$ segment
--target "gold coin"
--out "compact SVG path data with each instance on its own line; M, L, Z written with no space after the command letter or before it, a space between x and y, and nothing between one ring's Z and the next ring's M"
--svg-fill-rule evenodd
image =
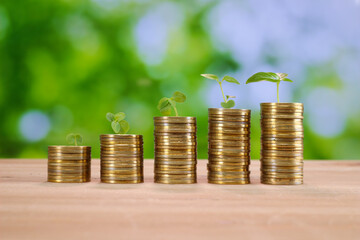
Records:
M249 167L247 165L243 166L236 166L238 167L230 166L226 166L226 165L222 167L221 165L209 165L208 163L208 167L207 167L209 171L224 172L244 172L249 171Z
M231 182L235 182L250 181L250 178L248 177L231 178L215 177L214 177L208 176L208 181L214 181Z
M167 174L163 173L159 174L155 173L156 175L156 176L164 178L175 178L173 179L180 178L192 177L196 176L196 172L193 172L189 173L177 174L173 173L175 174L165 173Z
M303 169L297 170L299 169L294 170L296 169L289 170L291 169L271 169L261 168L261 172L264 172L268 173L272 172L277 173L303 173Z
M196 179L191 179L177 180L161 179L155 179L154 183L169 184L192 184L197 183Z
M100 139L114 138L119 139L142 139L143 137L142 135L130 134L102 134L101 136L100 134Z
M102 158L100 159L101 164L139 164L143 163L143 159L141 158Z
M157 159L156 161L155 159L155 165L165 165L174 166L172 165L177 166L194 166L196 165L196 161L192 160L185 160L187 161L181 160L161 160Z
M59 183L81 183L90 182L90 179L78 179L74 180L60 179L48 179L48 182Z
M134 180L101 180L102 183L117 184L133 184L142 183L145 181L142 179L138 179Z
M155 163L155 169L164 170L176 170L174 169L179 170L179 169L186 170L192 170L196 169L196 164L188 165L173 165L163 164L159 164Z
M261 179L261 183L265 184L276 185L298 185L303 184L303 179Z
M196 117L178 117L168 116L165 116L161 117L154 117L154 122L158 123L158 122L175 123L196 123Z
M90 156L86 157L82 156L48 156L48 159L49 161L56 160L73 161L90 160Z
M231 185L237 185L250 184L250 179L246 180L216 180L210 179L209 178L208 183L212 184L216 184Z
M214 140L222 140L233 141L248 140L250 139L250 135L248 133L247 135L233 134L229 135L231 134L215 133L209 132L208 137L209 139Z
M55 146L48 146L48 150L51 151L60 151L66 153L64 152L73 153L82 152L86 152L91 150L91 147L87 146L66 146L59 145Z
M189 171L183 170L163 170L155 169L154 173L155 172L157 174L180 174L178 175L185 174L194 174L195 171L193 170L187 170Z
M209 143L208 145L210 149L212 149L214 151L232 151L236 152L239 151L243 152L250 151L250 145L244 145L246 144L240 145L240 144L236 146L229 146L225 144L224 145L220 144L211 144Z
M192 153L182 154L177 153L171 154L166 154L155 152L155 159L160 159L158 158L165 159L187 159L196 161L196 156L197 156L196 152Z
M117 162L117 161L115 162L101 162L101 166L108 167L139 167L143 166L143 162L129 162L131 163L124 162L126 163L122 162Z
M101 177L100 175L101 181L111 180L115 180L118 181L123 180L127 181L128 180L137 180L143 178L143 175L141 174L135 173L137 174L115 174L103 172L101 172Z
M91 165L90 161L89 163L69 163L71 164L67 163L54 163L48 162L48 168L57 167L82 167L82 168L90 166Z
M209 108L208 110L208 114L211 115L220 115L218 114L225 115L236 115L234 116L243 115L251 115L251 110L247 109L235 109L217 108Z

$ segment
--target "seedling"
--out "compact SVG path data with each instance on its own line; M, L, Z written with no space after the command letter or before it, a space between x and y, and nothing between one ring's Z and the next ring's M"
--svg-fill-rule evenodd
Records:
M109 111L106 115L107 120L110 122L111 122L111 126L113 130L116 134L120 133L121 134L125 134L129 131L130 127L128 122L125 120L126 114L123 112L121 112L114 114L110 112Z
M230 98L235 98L235 96L231 96L227 95L225 96L222 86L223 81L226 81L231 83L240 84L235 78L228 76L223 77L221 81L219 80L218 76L217 76L213 74L202 74L200 75L208 79L215 80L219 83L222 94L224 101L225 102L221 102L221 106L224 108L231 108L235 106L235 102Z
M266 81L273 82L277 84L277 101L279 104L279 86L281 81L292 82L294 82L293 81L287 78L288 74L284 73L262 72L258 72L250 77L247 81L246 84L255 82Z
M70 144L75 144L73 145L78 146L78 144L82 144L83 140L82 136L79 134L71 133L67 135L66 139L69 145Z
M178 112L176 108L176 103L182 103L186 101L186 95L180 92L181 91L177 91L175 92L174 92L172 97L168 98L169 97L165 97L161 98L159 102L157 107L160 111L162 115L166 116L170 116L172 112L171 110L173 109L175 113L176 116L178 116Z

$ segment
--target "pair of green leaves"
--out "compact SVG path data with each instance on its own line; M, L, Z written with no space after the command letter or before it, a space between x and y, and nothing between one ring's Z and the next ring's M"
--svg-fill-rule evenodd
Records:
M83 140L82 136L79 134L71 133L67 135L66 139L69 145L70 144L75 144L73 145L78 146L78 144L82 144Z
M114 132L118 134L118 133L125 134L129 131L130 127L128 122L125 120L126 114L122 112L121 112L114 114L110 112L109 111L106 115L107 120L110 122L111 122L111 126Z
M251 83L263 81L267 81L272 82L277 84L277 102L280 102L279 97L279 85L281 81L292 82L294 82L293 81L287 78L288 74L284 73L262 72L258 72L250 77L247 81L246 84Z
M224 92L222 86L222 82L224 81L237 84L239 85L240 84L235 78L228 76L223 77L221 81L220 82L219 77L213 74L201 74L201 76L211 80L215 80L219 83L222 94L224 101L225 102L221 102L221 106L224 108L231 108L235 106L235 101L233 100L231 100L231 98L235 98L235 96L224 95Z
M263 81L267 81L276 83L280 83L282 81L292 82L293 81L287 78L288 74L284 73L263 72L258 72L250 77L247 81L246 84L256 82Z
M178 113L176 107L176 103L182 103L186 101L186 95L183 93L179 91L175 91L177 92L174 92L172 97L168 98L169 97L165 97L161 98L159 102L157 107L160 111L162 115L166 116L170 116L171 114L171 109L173 109L175 113L176 116L178 116Z

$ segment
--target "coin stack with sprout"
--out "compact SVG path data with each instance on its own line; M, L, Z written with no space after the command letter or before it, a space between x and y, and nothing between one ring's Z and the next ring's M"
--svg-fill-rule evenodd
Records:
M85 146L48 146L48 182L67 183L77 183L90 182L91 178L91 147Z
M303 130L303 103L262 103L261 108L261 182L265 184L280 185L288 185L303 184L303 139L304 135Z
M143 171L143 139L142 135L120 134L106 134L100 136L101 146L101 182L106 183L140 183L144 182Z
M154 129L155 143L155 159L154 174L155 172L154 181L157 183L172 184L189 184L197 182L196 172L197 158L196 117L154 117L155 131Z
M250 123L251 111L246 109L236 109L210 108L209 111L208 150L208 182L216 184L250 184L250 173L249 169L250 161Z

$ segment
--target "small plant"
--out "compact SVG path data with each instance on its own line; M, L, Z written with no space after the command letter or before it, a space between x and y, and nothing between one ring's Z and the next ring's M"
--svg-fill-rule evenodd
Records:
M277 101L279 104L279 85L281 81L292 82L294 82L293 81L287 78L288 74L284 73L262 72L258 72L250 77L246 82L246 84L255 82L266 81L273 82L277 84Z
M161 98L159 102L157 107L160 111L162 115L166 116L170 116L171 114L171 109L173 109L175 113L176 116L178 116L178 112L176 108L176 103L182 103L186 101L186 95L183 93L179 91L175 91L177 92L174 92L172 97L168 98L169 97L165 97Z
M219 80L218 76L217 76L213 74L202 74L200 75L208 79L215 80L219 83L222 94L224 101L225 102L221 102L221 106L224 108L231 108L235 106L235 102L230 98L235 98L235 96L231 96L227 95L225 96L222 86L222 82L225 81L232 83L238 84L238 85L240 84L235 78L228 76L223 77L221 81Z
M79 134L71 133L67 135L66 139L69 145L70 144L75 144L73 145L78 146L78 144L82 144L83 140L82 136Z
M130 127L128 122L125 120L126 114L123 112L121 112L114 114L110 112L109 111L106 115L107 120L110 122L111 122L111 126L113 130L116 134L120 133L121 134L125 134L129 131Z

